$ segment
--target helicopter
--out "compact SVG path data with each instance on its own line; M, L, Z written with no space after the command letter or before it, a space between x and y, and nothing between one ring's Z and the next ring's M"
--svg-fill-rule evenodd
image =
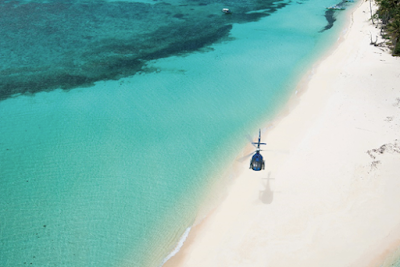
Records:
M250 169L257 171L264 170L265 168L265 163L261 154L260 153L260 145L266 145L266 143L261 143L261 131L259 128L259 133L258 142L252 142L253 145L257 145L257 148L255 153L252 157L250 164Z

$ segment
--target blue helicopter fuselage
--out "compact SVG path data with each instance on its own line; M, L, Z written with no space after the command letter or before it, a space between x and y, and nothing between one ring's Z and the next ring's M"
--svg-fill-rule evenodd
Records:
M251 160L250 167L252 169L255 171L259 171L263 169L264 165L264 163L262 155L257 151L256 154L254 154Z

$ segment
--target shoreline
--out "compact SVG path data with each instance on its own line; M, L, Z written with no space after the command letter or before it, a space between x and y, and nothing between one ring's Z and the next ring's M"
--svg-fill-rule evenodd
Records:
M223 179L217 183L222 184L226 186L223 193L217 196L217 201L213 201L211 207L208 203L205 210L201 210L200 215L195 220L194 224L189 226L190 230L189 234L183 233L176 246L164 260L160 266L165 267L173 267L180 266L184 267L182 263L192 244L195 242L196 238L205 226L206 222L212 215L218 207L219 204L224 201L229 193L233 183L249 169L243 166L248 164L246 160L245 163L240 163L236 160L248 154L252 151L253 147L248 145L242 149L242 153L236 157L236 159L232 167L234 169L235 177L231 180L227 181L227 174L222 175ZM345 17L347 21L344 25L338 38L334 45L320 55L316 61L310 65L307 71L302 74L298 82L294 82L295 89L288 98L287 103L272 117L273 119L264 124L264 129L274 128L282 120L292 112L299 103L301 97L307 90L307 86L315 71L321 63L333 53L344 39L345 34L347 33L353 22L353 12L361 5L357 2L351 8L350 14ZM265 136L269 134L264 131L262 140L266 139Z
M218 206L227 196L233 183L239 177L249 169L243 167L250 159L247 160L245 164L238 162L238 159L252 152L253 148L250 144L242 148L241 153L236 158L231 168L233 168L234 178L227 176L233 176L226 173L220 175L217 177L224 177L217 182L218 186L212 187L214 199L210 204L209 202L200 209L199 214L196 218L193 224L188 227L190 230L188 235L185 230L174 249L169 253L163 261L160 266L167 267L174 267L180 264L188 249L195 240L197 236L203 227L204 224L213 213ZM331 54L343 40L344 32L347 32L349 26L352 22L352 14L359 5L359 3L356 3L350 7L350 13L345 18L347 21L342 27L340 35L334 45L323 52L321 54L314 63L310 64L308 70L297 76L301 78L297 82L293 82L296 89L288 96L287 103L273 115L271 120L264 124L263 136L266 135L266 129L272 128L291 112L294 107L298 104L300 96L306 91L307 85L315 70L321 62ZM224 191L218 195L215 195L214 191ZM220 187L224 185L224 189Z
M395 148L377 155L368 155L367 151L378 149L384 144L395 146L400 143L395 137L400 127L396 97L400 97L400 90L395 86L400 80L395 71L400 61L389 54L369 44L369 32L379 32L368 22L369 6L367 2L356 3L350 15L339 41L318 60L299 82L288 104L272 123L274 127L261 137L267 144L267 149L274 151L283 150L291 153L264 153L266 168L264 172L247 172L247 162L241 163L240 173L229 186L221 204L214 209L204 220L193 226L180 251L165 263L163 267L190 266L278 266L375 266L370 264L382 263L400 244L400 214L394 205L400 198L392 192L390 199L394 204L391 210L386 207L388 184L395 188L400 185L393 179L400 170L395 163L400 157ZM363 222L386 213L390 213L371 226ZM366 218L360 219L367 210ZM348 246L342 245L347 238ZM378 85L386 88L377 90Z

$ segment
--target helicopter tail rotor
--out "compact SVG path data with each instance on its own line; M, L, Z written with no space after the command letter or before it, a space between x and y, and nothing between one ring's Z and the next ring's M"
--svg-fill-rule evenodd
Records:
M266 145L266 143L261 143L261 129L259 129L259 133L258 142L252 142L253 145L257 145L257 151L260 151L260 145Z

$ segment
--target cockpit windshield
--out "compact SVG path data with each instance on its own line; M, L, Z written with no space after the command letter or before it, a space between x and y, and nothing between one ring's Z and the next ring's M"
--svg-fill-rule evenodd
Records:
M261 169L262 165L261 167L261 162L259 161L253 161L252 166L253 164L253 169L259 169L257 170Z

